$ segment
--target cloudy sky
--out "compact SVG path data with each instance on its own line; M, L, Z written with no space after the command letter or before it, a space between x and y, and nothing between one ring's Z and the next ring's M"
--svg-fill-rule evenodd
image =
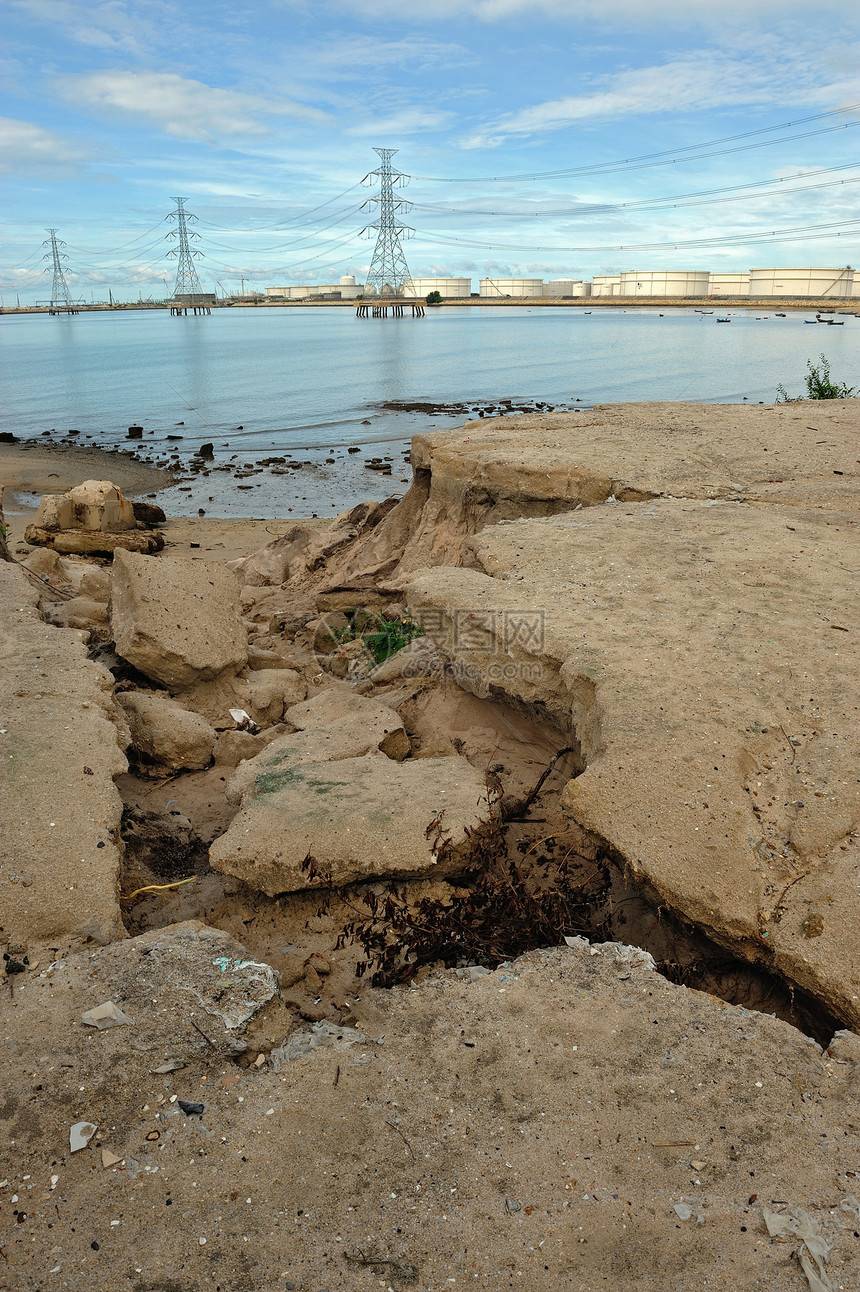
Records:
M5 38L1 58L0 165L6 197L0 257L0 286L7 304L45 298L41 242L49 225L66 241L72 291L84 297L161 295L174 278L165 218L177 194L199 218L200 275L205 288L335 281L343 272L363 277L373 245L359 233L373 217L359 208L371 191L360 182L376 161L373 146L398 148L395 164L412 176L407 192L415 236L404 248L413 274L479 276L591 277L594 273L666 267L731 271L757 265L839 265L860 263L860 7L856 0L463 0L230 0L187 0L180 6L146 0L0 0Z

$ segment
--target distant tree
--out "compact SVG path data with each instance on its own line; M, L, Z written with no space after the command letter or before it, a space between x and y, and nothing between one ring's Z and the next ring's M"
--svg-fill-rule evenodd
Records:
M443 299L441 293L437 290L433 290L425 298L427 304L432 305L436 305L441 304Z

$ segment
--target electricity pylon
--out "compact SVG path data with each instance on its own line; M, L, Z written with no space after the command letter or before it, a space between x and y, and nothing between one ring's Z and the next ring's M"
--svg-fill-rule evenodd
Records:
M48 228L49 238L41 244L49 249L42 259L52 260L52 264L45 272L53 271L53 277L50 303L49 307L52 312L60 310L76 313L64 272L63 261L68 261L68 257L64 250L66 243L57 237L57 232L55 228Z
M380 183L380 191L362 204L362 209L369 210L378 205L379 212L377 221L365 227L362 234L376 233L376 243L365 286L365 294L380 297L402 296L406 285L411 278L399 238L412 236L415 230L397 218L412 209L412 203L396 196L394 189L407 183L409 176L392 168L391 157L399 150L395 149L374 148L381 159L380 167L366 176L363 182L368 183L378 179Z
M199 239L200 235L187 227L189 221L196 221L197 217L185 210L185 197L174 197L170 200L176 201L176 209L166 217L170 220L176 220L176 227L167 234L167 238L178 238L178 244L169 250L168 255L177 257L177 270L174 291L174 299L186 298L186 303L194 303L193 298L202 296L202 289L194 262L195 258L199 257L204 253L191 247L191 239Z

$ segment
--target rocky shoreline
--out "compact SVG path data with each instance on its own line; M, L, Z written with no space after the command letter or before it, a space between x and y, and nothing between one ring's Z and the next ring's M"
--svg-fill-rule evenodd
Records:
M215 1271L223 1292L447 1286L464 1278L483 1286L667 1288L847 1287L860 1271L860 1140L854 1108L860 1073L857 883L860 879L857 406L849 400L767 407L635 404L493 417L412 439L412 484L403 498L359 506L330 521L257 522L231 533L209 520L166 523L160 555L118 552L111 564L35 549L0 567L4 631L6 789L0 867L4 903L7 1156L0 1288L76 1287L100 1277L135 1289L208 1285ZM110 999L130 1022L94 1034L80 1016ZM81 1151L69 1150L69 1126L83 1118L95 1128ZM144 1235L173 1206L157 1252Z

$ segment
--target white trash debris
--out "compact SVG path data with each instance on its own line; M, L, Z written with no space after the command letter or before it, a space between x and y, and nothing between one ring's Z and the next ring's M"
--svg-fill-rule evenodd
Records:
M340 1050L352 1045L366 1043L371 1039L357 1029L345 1026L338 1026L327 1021L315 1023L309 1028L292 1033L281 1046L270 1052L269 1059L272 1068L275 1072L279 1072L283 1063L296 1059L318 1048L333 1047Z
M833 1286L824 1269L824 1263L828 1260L833 1244L823 1237L816 1222L804 1209L797 1207L784 1213L777 1213L764 1206L762 1212L769 1235L776 1238L798 1238L801 1244L797 1256L802 1270L806 1277L811 1292L832 1292Z
M72 1125L69 1132L70 1146L71 1153L77 1152L85 1148L97 1130L97 1126L91 1122L81 1121Z
M839 1206L841 1211L846 1213L852 1216L856 1224L860 1227L860 1202L854 1195L848 1195L841 1199Z
M86 1026L90 1026L102 1030L127 1025L134 1025L133 1020L128 1016L112 1001L108 1001L84 1013L81 1017L81 1022Z

